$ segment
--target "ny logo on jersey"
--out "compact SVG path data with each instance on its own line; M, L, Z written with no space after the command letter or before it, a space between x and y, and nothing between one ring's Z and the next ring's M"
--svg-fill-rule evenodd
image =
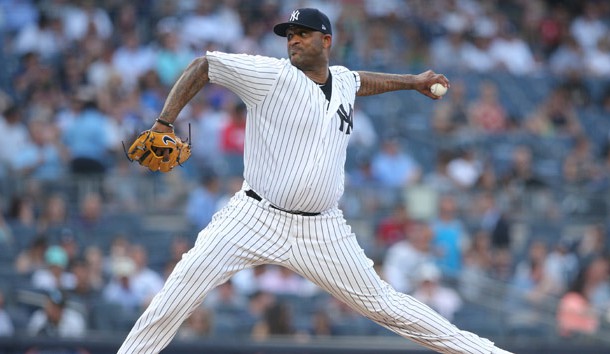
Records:
M300 12L298 10L294 10L291 15L291 16L289 20L290 22L297 21L298 21L298 16L299 18Z
M347 112L342 104L341 104L337 112L341 121L340 123L339 130L343 132L348 135L351 134L351 130L353 129L353 108L351 104L349 106L349 112ZM345 123L347 123L347 127L345 130Z

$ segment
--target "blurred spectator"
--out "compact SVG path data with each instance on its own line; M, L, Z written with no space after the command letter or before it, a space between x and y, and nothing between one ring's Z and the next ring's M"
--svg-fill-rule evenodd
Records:
M101 290L106 281L106 275L104 272L104 256L102 251L99 247L95 246L87 246L82 255L87 266L88 271L87 280L91 285L93 289Z
M492 56L499 65L499 67L504 69L510 73L517 76L531 74L538 70L538 64L530 47L526 41L519 36L518 29L512 24L505 20L500 22L498 35L491 42L489 50Z
M356 122L356 128L352 130L349 142L349 148L358 152L366 152L377 146L378 138L376 128L368 114L357 106L354 109L354 122Z
M476 72L485 73L490 72L497 68L498 63L490 51L491 45L497 31L495 23L488 19L479 19L475 25L473 31L470 41L464 44L461 53L461 60L465 68ZM455 95L454 86L452 83L452 91Z
M15 236L15 240L19 248L23 248L34 238L37 233L36 228L36 220L35 201L31 198L27 196L22 196L15 194L11 199L6 220L12 232Z
M247 310L248 299L243 295L237 292L231 279L221 284L211 292L204 300L204 306L211 309L219 313L223 313L233 315L243 315Z
M149 267L148 256L148 251L142 244L135 244L130 247L129 253L134 262L135 266L134 272L131 276L131 281L133 285L134 292L136 293L140 300L142 307L146 307L155 295L160 291L164 284L164 279L160 274Z
M20 153L11 159L13 168L16 174L24 178L30 177L40 181L57 184L64 176L66 171L67 159L66 151L59 138L59 133L52 123L39 120L32 120L29 124L30 137L29 142Z
M11 137L11 144L8 144L5 149L0 150L0 165L6 165L14 169L13 163L17 162L15 158L17 156L21 156L22 151L26 149L30 141L29 133L27 127L23 122L22 108L13 104L3 112L1 112L0 121L0 130L4 132L5 135Z
M376 228L375 234L375 238L377 245L381 250L385 250L392 245L397 242L405 239L412 224L412 221L406 206L403 202L398 202L393 207L390 214L380 220Z
M473 303L479 301L484 295L484 283L488 278L493 260L492 255L491 243L489 234L482 229L474 233L472 241L464 252L463 259L463 269L459 275L458 284L460 294Z
M105 275L114 275L114 265L116 262L120 262L129 257L129 250L131 246L131 243L125 234L119 233L112 237L109 248L108 252L104 254L102 249L103 259L103 270Z
M215 12L218 4L214 2L202 1L192 2L192 7L187 16L183 19L180 36L195 50L198 51L206 47L208 43L214 41L214 38L219 35L223 27L221 23L219 23L219 19Z
M169 262L178 262L182 259L183 255L189 251L192 246L191 242L188 238L183 236L178 235L173 237L171 243L170 247Z
M5 300L3 291L0 288L0 337L12 337L15 330L12 319L11 318L5 307Z
M242 320L244 324L252 328L259 322L263 321L266 312L268 308L272 306L276 302L276 298L273 294L263 291L258 290L248 295L247 313Z
M260 285L260 278L264 275L267 270L268 265L261 265L246 269L240 271L233 275L231 280L235 287L236 291L243 295L250 296L258 292L262 292Z
M551 299L559 295L559 284L555 283L555 279L551 278L545 269L546 258L548 253L547 246L542 242L538 241L534 241L530 247L528 258L520 262L517 266L512 282L512 293L509 298L509 303L511 316L509 320L512 326L519 328L539 329L544 323L544 317L547 310L546 307Z
M478 97L471 102L468 107L468 114L470 126L478 132L485 134L497 134L506 131L508 124L508 118L507 113L501 102L499 101L497 85L491 81L483 81L479 86L479 92Z
M448 173L448 165L451 161L453 157L452 151L442 150L438 152L434 170L425 175L423 179L423 184L431 188L439 193L446 193L455 192L458 186Z
M372 172L374 177L385 187L407 187L416 183L421 178L422 170L418 162L402 148L400 143L396 137L391 137L383 140L381 148L372 158Z
M82 108L77 112L74 121L66 127L63 136L63 141L69 151L71 160L70 167L71 172L77 174L101 174L105 173L109 163L109 153L112 148L111 143L109 118L100 111L97 105L96 91L91 87L81 87L75 98L80 102Z
M485 193L479 197L475 203L477 218L478 216L478 227L489 235L491 247L495 249L506 249L510 248L511 242L511 223L509 222L507 214L498 207L496 197L490 193Z
M136 270L135 262L130 258L128 256L113 259L112 268L112 279L106 284L102 290L102 294L104 301L119 305L124 313L128 315L140 313L142 304L141 299L135 288L131 278Z
M314 294L317 289L310 281L304 278L287 268L280 266L271 266L265 266L265 271L258 279L259 289L263 291L278 295L290 295L309 296Z
M569 34L569 26L571 19L570 9L563 3L557 3L548 8L546 12L540 20L537 30L540 38L540 44L542 53L545 58L548 58L553 55L556 50L564 44L569 41L573 42L578 48L579 44Z
M188 49L179 36L177 32L179 23L177 19L173 18L164 18L157 23L157 28L160 46L156 59L155 69L163 85L170 88L173 84L195 56L194 52Z
M331 326L337 335L353 335L357 334L364 335L370 334L370 320L355 311L344 302L331 296L325 304L320 308L327 313L331 319Z
M84 316L79 312L67 306L67 299L65 294L58 290L53 290L48 293L43 309L38 310L31 315L27 328L27 332L29 336L56 338L72 338L83 337L87 331L87 326Z
M564 137L573 138L581 134L582 130L577 112L573 103L570 99L570 97L564 88L558 87L551 91L549 94L527 118L526 124L526 128L531 132L537 136L544 137Z
M57 238L57 242L60 247L65 251L68 258L68 267L71 267L71 263L79 257L81 253L81 246L75 235L71 229L66 228L61 230L61 231Z
M166 88L161 82L157 72L150 68L149 70L145 71L139 76L138 83L138 88L134 91L139 92L139 100L138 105L144 120L149 121L155 118L158 114L162 110L165 98L168 92Z
M189 195L186 202L186 217L189 223L193 228L201 230L212 220L212 217L216 211L217 204L220 197L221 185L219 178L213 171L207 171L201 178L200 183Z
M430 48L431 64L436 70L445 71L451 69L462 69L463 64L460 60L463 56L466 45L465 38L466 22L461 20L452 20L444 24L448 32L446 36L439 36L432 42Z
M366 66L379 70L387 69L393 65L396 58L393 54L391 38L388 27L380 20L374 20L369 22L362 46L362 51L361 56L364 61Z
M0 15L4 19L0 26L0 32L14 33L24 26L34 24L39 14L39 10L35 2L30 0L9 0L0 2Z
M499 189L499 178L498 178L495 166L488 160L484 162L482 171L474 187L474 191L478 192L487 193L492 193Z
M588 264L592 260L605 254L609 251L608 249L609 243L607 242L608 238L606 227L601 223L592 223L584 226L583 234L579 241L577 249L578 256L580 265Z
M574 18L570 25L570 33L584 50L587 51L594 49L600 39L608 34L608 29L601 16L600 5L597 1L587 0L583 2L582 13L574 17Z
M73 288L68 290L67 292L72 299L85 305L89 310L94 305L94 301L99 300L102 284L96 281L95 277L91 277L92 271L89 262L84 258L77 258L72 263L70 267L70 272L75 276L75 284Z
M112 60L114 55L115 49L110 43L105 43L99 54L96 56L88 66L85 72L85 76L88 82L99 91L107 87L114 82L112 78L120 77L121 73L113 65Z
M586 108L590 106L593 100L590 87L586 80L585 73L581 70L572 70L565 73L561 86L569 97L569 100L572 101L577 108Z
M72 290L76 283L75 275L68 271L68 255L62 247L57 245L53 245L48 247L44 255L45 263L45 267L39 269L34 271L31 277L32 286L36 289L51 291L54 290Z
M209 101L211 98L203 94L199 94L189 103L187 114L183 122L192 125L192 139L198 143L192 145L193 153L192 158L195 162L198 168L212 168L216 169L223 165L224 161L220 152L220 139L222 128L229 120L228 114L215 108Z
M244 146L247 109L246 105L242 102L237 102L232 105L230 114L229 115L229 120L224 126L221 131L221 151L226 155L233 155L242 156L244 151Z
M243 33L242 25L234 9L222 5L218 2L204 1L197 1L195 5L194 11L189 11L188 15L182 20L182 26L181 37L196 51L201 51L209 45L213 43L217 43L221 45L228 45L233 41L241 37Z
M504 174L501 179L503 185L517 191L530 190L546 187L546 183L542 178L538 176L534 170L534 166L533 153L530 147L526 145L518 145L513 149L509 168Z
M213 327L214 317L211 310L202 306L198 306L193 311L186 321L182 324L177 333L177 338L190 340L194 339L198 339L211 336Z
M39 236L30 241L30 243L20 251L16 258L14 266L15 271L19 274L30 275L37 270L45 267L45 255L48 245L47 238L43 236Z
M430 222L433 232L433 238L432 243L437 263L442 274L452 277L457 276L462 268L462 253L469 241L466 229L464 225L458 216L458 205L455 197L450 195L445 195L440 197L438 207L437 216Z
M330 336L337 335L337 331L336 331L332 322L331 315L322 309L319 309L314 312L312 316L310 329L309 334L313 336L327 337Z
M585 64L587 69L588 74L593 77L602 77L606 78L610 77L610 39L607 34L598 40L597 45L587 55L585 60Z
M43 60L50 61L58 60L60 55L67 49L67 40L64 34L61 20L54 15L41 12L36 23L27 24L21 28L15 39L13 44L15 53L21 55L30 52L37 53Z
M265 312L263 319L255 325L252 331L252 337L256 340L264 340L274 336L288 336L296 334L291 313L287 304L280 302L276 302L269 307Z
M77 213L70 222L71 229L80 237L82 238L82 242L87 244L97 240L99 242L99 237L106 236L103 231L107 228L112 226L109 222L107 214L104 209L104 201L101 194L97 192L91 192L85 194L82 198L78 207Z
M113 55L112 62L113 66L120 74L124 90L131 91L136 87L140 77L150 70L154 70L155 66L155 53L152 47L147 44L142 42L141 38L137 31L133 30L121 34L121 44L116 49Z
M118 158L115 165L104 178L103 192L106 197L106 203L110 210L120 210L126 213L136 213L141 212L146 207L146 203L142 203L141 194L142 188L146 188L147 183L142 182L143 175L149 171L140 168L139 164L132 163L123 155Z
M387 282L399 292L410 293L413 289L414 284L415 270L420 265L427 262L433 262L434 258L432 246L433 232L431 227L426 222L417 220L414 223L405 239L397 242L388 249L383 260L383 264L382 273Z
M462 301L458 293L454 290L441 284L441 272L433 263L424 263L417 268L416 273L417 282L413 291L413 297L427 305L449 320L453 320L454 315L462 306Z
M513 256L510 250L506 248L498 248L496 249L492 249L492 262L489 274L492 279L504 282L510 282L514 274Z
M567 154L563 162L563 168L564 183L569 187L573 187L584 186L588 184L592 181L597 164L596 158L592 149L591 139L583 135L580 135L576 137L571 149Z
M13 248L14 244L14 240L13 236L12 231L8 223L6 222L2 208L0 208L0 247Z
M573 338L582 335L590 335L594 334L598 331L600 324L600 318L599 313L593 304L592 297L596 288L604 278L608 276L608 262L602 258L598 258L582 269L574 281L569 291L562 296L558 306L557 314L558 330L561 336Z
M606 254L605 256L596 258L582 267L586 269L585 290L590 301L597 313L607 315L610 310L610 260Z
M26 107L33 92L37 89L54 86L58 79L59 69L49 64L42 61L39 55L33 52L28 52L19 57L19 62L18 66L14 72L12 78L11 94L13 94L16 99L15 103L22 107ZM14 108L17 110L21 110L21 108Z
M558 287L559 291L563 292L567 290L569 285L572 284L577 274L579 268L579 264L577 256L574 251L574 242L564 238L557 242L549 253L544 264L545 272Z
M379 183L376 176L373 174L371 157L364 154L356 159L354 168L348 170L348 175L346 179L346 184L353 187L357 187L374 186Z
M468 110L468 99L466 95L466 83L461 80L451 83L451 94L447 97L434 105L434 109L432 119L432 125L435 132L440 135L450 135L464 133L467 128L469 123Z
M216 207L217 211L228 204L230 200L242 187L244 180L243 175L236 175L234 176L230 176L224 181L223 186L223 190L222 194L218 200Z
M483 170L483 165L478 156L477 155L477 150L471 146L460 148L447 165L447 174L455 184L457 187L464 189L469 189L473 187L479 179Z
M76 4L68 4L60 11L63 18L65 34L70 41L79 41L83 39L91 33L102 39L109 39L113 31L113 25L108 13L104 8L96 6L95 0L85 0Z
M558 75L563 76L571 72L582 72L585 67L586 69L585 62L586 57L582 48L576 40L571 36L567 36L567 38L561 42L560 46L551 54L548 61L549 68L552 73Z
M61 193L53 193L46 198L40 215L37 220L37 228L39 232L49 236L49 238L54 241L58 241L62 232L64 232L68 227L68 206L66 196Z

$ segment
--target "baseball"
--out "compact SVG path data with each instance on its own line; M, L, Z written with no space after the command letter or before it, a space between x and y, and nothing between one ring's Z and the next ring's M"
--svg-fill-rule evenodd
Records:
M430 88L431 92L435 95L437 96L441 96L445 95L447 91L447 87L446 87L439 83L434 83Z

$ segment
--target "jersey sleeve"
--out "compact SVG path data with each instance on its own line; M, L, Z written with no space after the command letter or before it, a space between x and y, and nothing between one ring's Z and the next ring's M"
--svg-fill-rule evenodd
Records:
M233 54L218 52L217 51L211 52L209 51L205 54L209 64L209 76L210 82L226 87L235 93L248 105L255 105L263 100L266 95L275 84L280 73L285 64L284 60L261 56L256 56L244 54Z
M353 90L354 97L358 91L360 87L361 82L359 73L355 71L352 71L345 67L337 65L330 67L331 71L335 77L341 76L345 77L348 87L351 87L354 91Z

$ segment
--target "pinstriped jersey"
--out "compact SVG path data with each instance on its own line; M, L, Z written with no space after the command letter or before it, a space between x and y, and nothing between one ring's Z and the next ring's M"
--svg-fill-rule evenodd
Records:
M356 94L360 85L359 74L341 66L329 67L332 78L332 94L329 102L319 86L288 60L242 54L230 54L218 52L208 52L206 56L209 63L209 74L210 82L224 86L236 93L248 107L244 156L244 179L256 192L273 204L284 209L308 212L320 212L336 206L344 190L344 169L347 145L353 126L353 108Z

